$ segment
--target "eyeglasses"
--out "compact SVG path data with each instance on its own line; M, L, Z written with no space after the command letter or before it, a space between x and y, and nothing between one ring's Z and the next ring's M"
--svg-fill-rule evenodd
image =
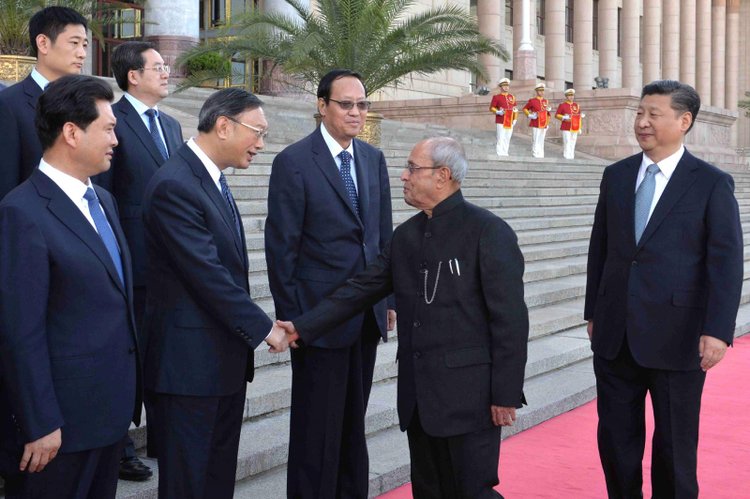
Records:
M171 67L168 65L156 65L155 67L150 68L144 67L139 69L142 71L149 70L155 71L160 74L164 74L165 72L168 76L171 72Z
M443 167L442 165L430 167L426 167L417 165L411 162L407 162L405 169L407 169L408 170L410 175L415 173L417 170L426 169L439 169Z
M370 109L371 103L370 101L360 101L356 102L348 101L340 101L330 98L327 100L335 102L344 110L348 111L352 109L355 105L359 111L366 111Z
M268 135L268 130L264 130L242 122L238 121L231 117L227 116L227 119L235 123L245 127L251 130L256 134L259 139L265 139Z

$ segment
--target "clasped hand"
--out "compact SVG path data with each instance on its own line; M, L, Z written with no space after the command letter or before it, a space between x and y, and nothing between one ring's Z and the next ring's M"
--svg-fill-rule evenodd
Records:
M528 115L530 119L537 119L538 115L536 112L533 112Z
M502 109L500 109L496 111L496 115L500 115L501 116L505 114L505 111Z
M276 320L271 332L265 341L270 347L268 352L275 353L283 353L289 348L298 348L296 341L300 338L292 322Z

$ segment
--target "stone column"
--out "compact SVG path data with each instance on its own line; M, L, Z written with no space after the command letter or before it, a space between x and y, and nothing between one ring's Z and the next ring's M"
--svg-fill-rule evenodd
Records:
M661 47L661 0L644 0L643 27L643 43L644 47L643 74L642 84L645 85L655 80L661 79L660 57Z
M294 9L287 3L283 0L264 0L263 4L263 11L268 13L275 12L283 14L289 16L297 16L297 11ZM309 6L309 0L300 0L300 3L304 6Z
M536 64L536 54L531 35L531 0L514 0L514 48L517 47L514 57L513 66L514 80L521 81L532 81L536 80L537 71Z
M144 39L155 44L166 64L174 66L177 58L183 53L199 42L199 2L192 0L150 0L145 4L144 17L148 22L144 26ZM172 75L178 77L185 76L182 68L175 67Z
M725 107L725 75L726 65L725 61L726 49L726 0L713 0L712 17L712 35L711 78L711 89L712 105L719 107Z
M582 89L591 89L594 83L592 70L593 32L593 0L574 0L574 87Z
M680 10L680 81L689 85L695 87L696 83L695 73L696 65L695 55L696 51L696 0L682 0Z
M547 84L557 90L563 89L565 85L565 0L546 0L545 5L545 76Z
M640 64L640 29L639 25L640 9L640 2L637 0L623 0L622 17L623 30L621 44L622 68L622 88L631 88L639 90L642 82Z
M662 54L662 77L666 79L678 80L680 77L680 2L668 1L663 3L662 7L663 31Z
M739 85L739 67L740 63L739 50L740 39L739 34L740 12L740 0L728 0L727 4L726 55L726 67L727 65L725 88L725 107L733 111L738 111ZM737 135L738 127L736 123L732 128L732 146L737 147Z
M599 0L599 74L596 76L608 77L610 86L612 88L617 72L618 66L617 53L618 27L617 20L618 0Z
M696 23L697 30L696 53L696 89L700 95L702 103L706 105L712 105L711 86L711 64L712 48L711 44L712 40L711 32L712 22L711 18L712 16L711 0L697 0Z
M477 16L480 32L486 37L499 42L502 41L503 20L501 13L504 8L504 4L496 0L477 0ZM485 54L480 57L480 61L486 68L488 80L478 82L479 85L485 85L489 88L495 87L502 76L502 64L499 57Z

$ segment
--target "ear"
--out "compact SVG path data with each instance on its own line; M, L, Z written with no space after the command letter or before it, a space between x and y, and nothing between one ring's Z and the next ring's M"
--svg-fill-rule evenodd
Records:
M224 116L220 116L217 120L214 126L214 130L217 136L221 140L225 140L229 138L230 134L230 128L231 122L228 118Z
M49 50L52 43L48 36L44 34L39 34L35 39L38 54L48 55Z
M693 122L693 118L692 113L686 111L681 115L680 120L680 127L682 132L685 133L687 132Z
M319 114L323 117L326 115L325 109L327 108L325 100L322 98L318 98L317 105Z
M67 145L74 149L78 147L79 140L81 139L81 135L82 131L78 126L71 122L66 122L63 126L61 133L62 140L64 140Z
M138 70L132 69L128 71L127 78L128 84L133 86L137 86L139 82L139 80L136 75L138 74Z

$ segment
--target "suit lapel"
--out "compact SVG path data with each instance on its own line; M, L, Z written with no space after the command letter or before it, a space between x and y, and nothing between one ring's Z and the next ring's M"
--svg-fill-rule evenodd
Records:
M129 101L123 96L120 101L116 105L120 115L118 118L123 119L126 125L131 129L134 134L141 142L153 160L157 165L161 165L164 160L141 117Z
M120 249L120 254L124 277L127 279L131 275L132 265L130 254L128 250L128 244L119 222L119 218L114 206L110 201L110 196L102 193L105 189L92 184L97 193L102 207L113 231ZM126 282L125 287L129 302L132 297L130 293L131 287L130 283Z
M35 170L31 178L41 196L49 199L48 208L53 215L57 218L87 246L96 256L106 269L116 286L127 299L128 297L123 284L120 279L113 262L101 238L81 212L64 192L50 179L42 172ZM125 240L118 237L118 243L122 245ZM107 213L108 219L113 220L111 213ZM110 222L114 229L115 224Z
M35 112L37 102L39 97L43 92L39 86L33 79L30 75L25 78L23 82L23 86L24 92L26 96L28 106L31 108L31 112Z
M620 217L624 222L624 227L623 231L627 236L627 242L632 248L636 248L635 237L635 225L634 221L635 199L635 186L639 169L642 159L642 153L632 157L624 172L624 178L622 181L612 182L613 186L620 191L616 198L622 200L621 210L622 208L622 216Z
M183 142L180 130L173 125L172 121L164 117L165 115L160 112L159 115L159 122L160 122L166 143L167 149L170 157L179 149Z
M678 200L680 199L696 180L695 171L697 166L692 156L686 149L683 155L676 167L663 193L659 199L641 237L638 248L642 247L649 238L658 228Z
M369 165L371 159L365 147L359 145L358 141L354 139L354 145L355 167L357 175L357 182L361 221L364 226L367 219L368 209L370 205L369 200L370 172L377 172L377 168L370 168Z
M184 146L178 151L183 157L200 183L201 187L204 192L210 199L224 220L226 227L231 233L238 253L242 256L243 252L243 242L237 232L235 224L228 207L221 193L201 161L188 146ZM239 217L239 211L235 203L235 209ZM240 220L240 228L242 226Z
M324 140L319 128L314 132L312 144L313 161L322 172L324 176L342 201L347 206L348 210L360 225L363 225L357 213L356 213L347 193L338 169L329 149ZM355 147L355 154L357 153Z

